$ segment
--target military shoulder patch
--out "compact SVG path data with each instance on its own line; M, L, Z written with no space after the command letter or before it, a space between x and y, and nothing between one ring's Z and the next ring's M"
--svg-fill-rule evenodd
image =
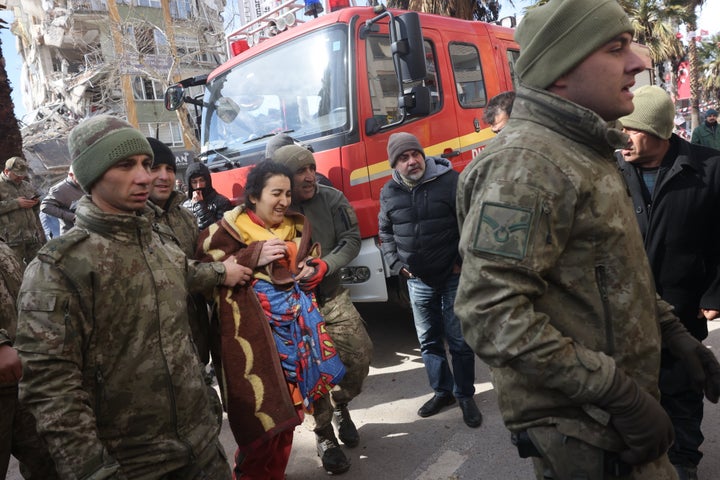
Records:
M472 245L474 250L517 259L523 259L526 255L533 215L533 210L516 206L487 202L482 205L480 219L477 226Z

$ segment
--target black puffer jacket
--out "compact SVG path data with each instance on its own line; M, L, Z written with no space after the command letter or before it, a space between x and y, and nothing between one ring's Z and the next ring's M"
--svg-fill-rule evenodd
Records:
M197 220L199 229L202 230L222 218L223 213L232 208L232 204L228 198L218 193L212 186L212 181L208 167L205 164L197 162L189 165L186 172L186 183L188 186L188 200L184 202L183 206L189 209L195 216ZM202 190L203 200L198 202L193 202L192 199L194 189L191 184L192 177L201 177L205 178L206 185Z
M386 263L395 275L403 266L431 287L440 286L452 272L454 265L460 261L458 251L459 232L456 217L455 198L458 179L458 173L452 169L450 162L444 159L435 157L427 157L425 174L418 184L412 188L403 183L397 171L393 171L393 179L387 182L380 193L379 234L383 255Z

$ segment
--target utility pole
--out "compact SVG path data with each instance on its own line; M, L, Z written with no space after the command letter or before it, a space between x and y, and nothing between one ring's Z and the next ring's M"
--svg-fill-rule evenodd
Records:
M120 60L121 69L126 67L125 52L122 35L120 28L122 24L117 5L115 0L107 0L107 5L111 23L112 36L116 55ZM120 79L121 81L121 90L124 98L126 114L128 122L137 128L138 126L137 112L134 97L132 91L132 76L126 71L121 71Z
M178 61L178 57L175 39L173 22L170 10L169 0L161 0L163 15L165 26L165 33L169 46L172 59L172 64L168 76L168 85L178 83L181 79L180 75L174 73L176 64ZM188 120L188 115L187 106L185 104L175 112L180 123L183 138L183 142L186 149L197 152L201 149L193 127Z

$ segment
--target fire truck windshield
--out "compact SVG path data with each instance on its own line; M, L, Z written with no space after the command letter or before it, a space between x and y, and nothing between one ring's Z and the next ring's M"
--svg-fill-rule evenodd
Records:
M252 163L251 157L257 161L257 152L264 149L267 137L279 132L289 132L295 139L309 140L341 132L349 128L348 106L349 90L347 67L347 25L335 25L288 41L237 65L219 75L206 86L204 102L206 106L202 123L202 150L212 163L214 153L222 151L220 158L242 164Z

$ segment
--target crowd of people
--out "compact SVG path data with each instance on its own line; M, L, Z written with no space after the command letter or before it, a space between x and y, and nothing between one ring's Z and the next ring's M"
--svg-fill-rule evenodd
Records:
M419 137L403 131L390 134L386 148L392 175L380 192L379 237L385 263L407 286L418 341L432 396L419 407L418 417L430 417L457 402L465 425L478 429L484 420L475 400L475 355L490 366L503 420L521 457L530 457L538 479L694 480L701 457L703 403L720 399L720 363L702 343L708 334L707 322L720 317L720 227L710 220L720 205L720 136L715 109L709 109L689 141L677 133L676 109L667 91L651 85L630 91L644 63L631 49L633 26L616 0L552 0L529 11L517 28L519 88L491 99L482 119L497 135L460 175L445 158L427 156ZM6 159L0 181L0 475L15 455L24 478L283 480L296 428L304 422L313 430L322 467L336 475L352 467L343 449L360 445L360 432L351 417L350 403L362 392L374 349L364 322L340 280L340 270L359 255L361 240L357 217L347 198L319 173L312 150L283 134L269 141L265 159L249 170L241 203L214 190L209 168L200 162L189 165L183 184L171 148L118 118L99 114L75 126L67 140L73 166L43 199L28 180L29 168L22 156ZM238 448L229 463L218 439L224 411ZM46 235L40 213L59 219L59 230Z

